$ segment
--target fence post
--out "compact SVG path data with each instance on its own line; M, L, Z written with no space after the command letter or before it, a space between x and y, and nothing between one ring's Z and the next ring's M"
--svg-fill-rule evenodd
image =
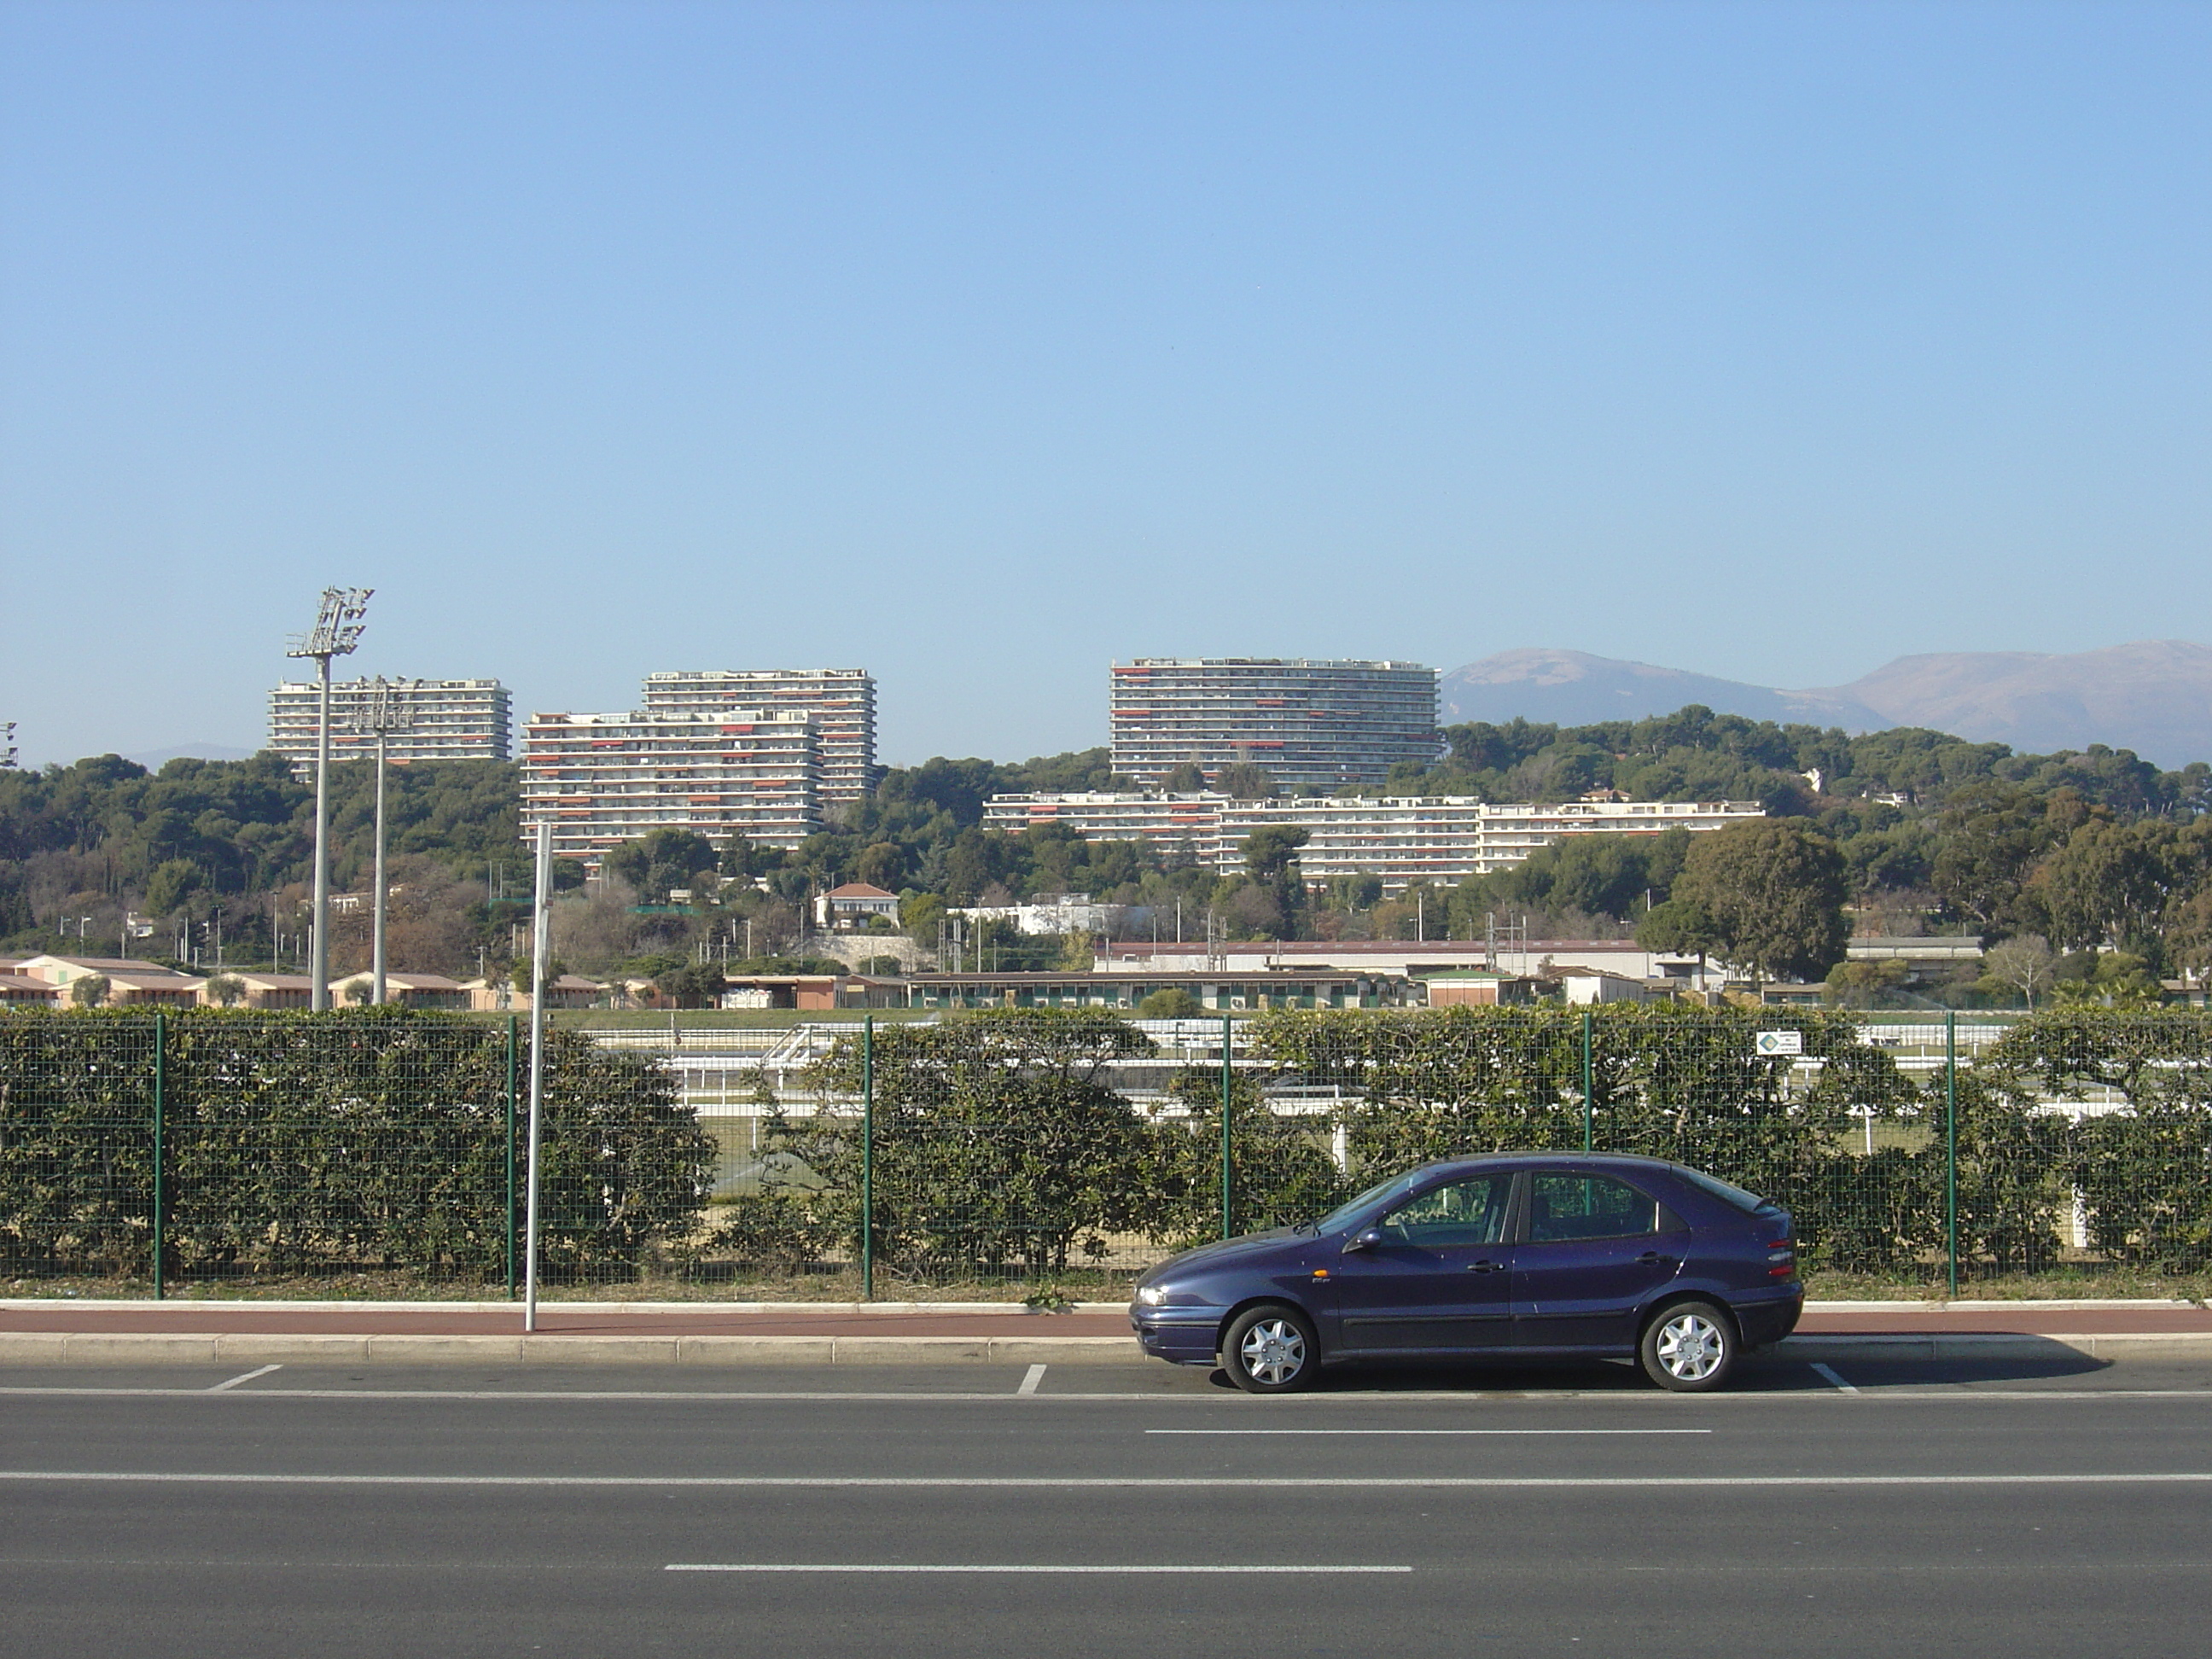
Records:
M1220 1086L1221 1129L1220 1163L1220 1232L1224 1239L1232 1237L1233 1178L1231 1018L1226 1012L1222 1017L1222 1060Z
M158 1010L154 1016L155 1042L152 1109L152 1295L156 1301L165 1297L165 1266L167 1218L165 1109L166 1105L166 1015Z
M505 1252L507 1294L511 1302L518 1294L516 1241L516 1132L519 1016L510 1013L507 1034L505 1113Z
M1583 1121L1583 1150L1587 1154L1594 1150L1594 1107L1593 1010L1585 1007L1582 1016L1582 1077Z
M873 1015L864 1015L862 1036L863 1109L861 1157L861 1194L860 1255L863 1301L873 1300L873 1218L874 1108L872 1050Z
M1956 1017L1955 1011L1946 1012L1946 1230L1948 1293L1954 1299L1958 1294L1959 1257L1957 1202L1957 1076Z

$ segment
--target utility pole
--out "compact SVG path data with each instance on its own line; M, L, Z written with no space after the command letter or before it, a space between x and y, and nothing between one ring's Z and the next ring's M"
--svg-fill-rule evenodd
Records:
M311 1009L325 1012L330 1005L328 977L329 861L328 855L328 776L331 709L331 658L354 653L365 624L365 606L374 590L331 587L324 590L316 623L308 634L295 638L286 654L294 659L313 659L318 665L319 686L314 829L313 907L311 944Z
M421 682L388 682L380 675L373 682L364 709L356 716L356 724L374 733L376 747L373 917L372 1005L381 1005L386 998L386 777L388 737L392 731L407 729L412 726L413 710L410 696Z

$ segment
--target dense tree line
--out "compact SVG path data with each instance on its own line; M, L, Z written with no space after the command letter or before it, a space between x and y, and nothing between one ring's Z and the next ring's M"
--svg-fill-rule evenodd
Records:
M1716 837L1588 836L1457 888L1383 897L1378 878L1354 876L1312 891L1299 874L1297 831L1255 837L1239 870L1223 874L1169 847L1085 842L1057 824L1003 836L981 827L992 794L1121 787L1103 747L1010 763L945 757L884 771L872 793L789 851L665 830L608 856L609 882L565 900L558 948L567 966L667 975L704 959L795 962L812 896L843 882L866 881L902 896L898 931L932 948L946 908L1077 891L1126 908L1137 932L1201 937L1209 921L1229 937L1478 937L1500 921L1548 937L1627 935L1758 964L1763 972L1820 975L1839 954L1843 913L1863 932L1955 931L2020 944L2014 985L2032 999L2069 982L2136 988L2212 955L2212 768L2163 771L2124 750L2033 757L1915 728L1865 734L1752 720L1692 706L1659 719L1564 727L1522 722L1448 727L1448 759L1395 772L1386 791L1552 802L1604 791L1655 799L1759 799L1769 819ZM177 759L155 774L111 755L38 772L0 772L0 943L51 947L61 919L93 917L84 937L104 950L126 907L161 921L142 955L210 936L218 912L235 961L295 936L311 851L312 791L274 754L232 763ZM447 762L392 769L390 811L402 893L394 902L396 960L444 972L509 963L527 890L511 764ZM370 855L371 767L354 761L334 767L335 883L362 886ZM1002 927L968 934L1000 967L1072 964L1088 941L1023 940ZM1273 789L1265 773L1246 767L1169 781L1255 796ZM340 916L332 927L340 966L366 950L365 920Z
M2038 796L2068 788L2087 802L2124 814L2212 811L2212 765L2197 762L2177 772L2164 772L2130 751L2093 745L2087 751L2046 756L2017 755L2003 744L1974 744L1942 732L1904 726L1853 737L1838 729L1759 721L1692 704L1663 717L1565 727L1517 720L1504 726L1477 722L1446 727L1449 757L1434 769L1400 766L1380 793L1470 794L1497 801L1556 802L1610 788L1632 799L1672 800L1759 800L1776 816L1809 816L1826 802L1875 802L1891 796L1898 811L1937 805L1961 789L1981 782L2011 784Z
M211 945L219 917L230 961L266 961L301 929L299 909L312 874L313 791L280 756L268 751L239 762L171 759L157 773L111 754L40 770L0 770L0 944L15 950L56 948L64 921L88 953L114 955L125 912L138 912L155 926L130 952L163 960L175 955L179 937ZM469 761L395 765L387 773L387 817L397 878L407 890L397 903L398 926L422 932L411 954L436 956L439 967L471 963L482 936L507 927L486 902L495 872L519 881L527 865L520 844L516 768L507 763ZM341 891L365 887L374 851L374 765L349 760L331 768L332 881ZM341 968L357 928L343 916L332 927Z

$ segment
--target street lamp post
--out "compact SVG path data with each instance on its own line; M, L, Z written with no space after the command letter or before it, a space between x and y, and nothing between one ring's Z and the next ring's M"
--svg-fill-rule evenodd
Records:
M328 776L331 707L331 659L354 652L364 626L365 606L374 590L332 587L325 589L315 625L307 635L295 637L286 655L317 661L319 684L314 830L313 909L311 941L311 1009L325 1012L330 1006L328 975Z

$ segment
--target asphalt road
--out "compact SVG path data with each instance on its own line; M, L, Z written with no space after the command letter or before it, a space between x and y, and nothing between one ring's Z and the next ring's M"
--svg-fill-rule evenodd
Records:
M1248 1400L1197 1371L974 1367L909 1371L315 1370L0 1373L0 1653L42 1656L757 1655L1459 1655L1474 1652L1705 1656L1740 1649L1808 1654L2194 1655L2212 1624L2212 1367L2198 1364L1837 1368L1769 1361L1729 1395L1687 1399L1651 1392L1622 1368L1362 1376L1308 1397Z

